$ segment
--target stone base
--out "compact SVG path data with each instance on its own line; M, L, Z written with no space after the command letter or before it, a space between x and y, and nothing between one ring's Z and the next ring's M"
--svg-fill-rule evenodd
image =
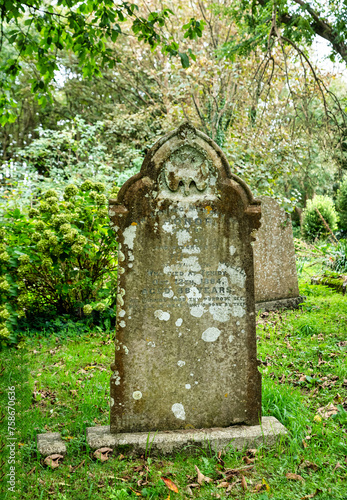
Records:
M299 297L280 299L276 299L271 301L261 302L256 302L256 312L263 311L271 311L285 309L297 309L301 303L305 302L306 296L297 296Z
M43 456L48 456L54 454L66 455L66 445L58 432L54 433L45 433L37 435L37 448L39 453Z
M173 454L180 451L191 454L202 448L216 452L231 449L255 448L263 444L270 446L274 445L277 440L286 436L288 432L284 426L274 417L263 417L261 425L253 426L237 425L226 428L192 429L171 431L128 433L111 434L109 426L90 427L86 429L87 444L93 450L105 447L115 448L117 453L121 453L130 456L142 455L147 453L152 455L164 455Z

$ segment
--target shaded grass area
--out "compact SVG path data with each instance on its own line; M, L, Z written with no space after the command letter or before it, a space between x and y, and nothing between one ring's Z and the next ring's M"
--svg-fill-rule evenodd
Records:
M249 498L283 500L309 498L324 500L347 499L347 360L347 298L322 286L311 286L303 278L300 292L308 297L301 310L259 315L257 329L259 357L263 376L263 414L274 416L288 428L291 436L272 449L260 448L255 455L251 452L229 452L221 457L198 450L196 456L150 457L130 460L116 454L101 464L87 448L84 436L85 427L97 424L107 425L109 417L109 367L114 351L112 334L99 331L81 333L72 327L61 337L30 337L22 350L4 350L0 355L2 409L7 397L6 387L14 385L16 389L17 434L16 495L8 491L4 482L1 498L54 499L70 500L139 498L167 499L168 491L160 477L169 477L177 486L180 493L171 493L171 498ZM60 431L67 444L69 452L57 469L51 470L36 453L35 434L46 431ZM198 484L195 466L214 481L185 490L188 484ZM7 461L7 421L4 417L1 426L3 460ZM242 469L231 474L225 474L229 469ZM223 482L233 486L218 487ZM333 413L328 417L328 404Z

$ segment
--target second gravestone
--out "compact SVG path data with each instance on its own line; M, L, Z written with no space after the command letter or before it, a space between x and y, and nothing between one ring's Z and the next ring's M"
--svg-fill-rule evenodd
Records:
M261 381L256 354L254 283L252 231L260 227L260 202L254 199L247 185L232 173L224 154L214 142L188 124L183 124L180 128L159 140L146 156L140 173L127 181L119 193L117 200L110 200L110 218L119 243L119 253L116 343L116 354L111 381L111 433L219 427L241 423L257 425L261 418Z

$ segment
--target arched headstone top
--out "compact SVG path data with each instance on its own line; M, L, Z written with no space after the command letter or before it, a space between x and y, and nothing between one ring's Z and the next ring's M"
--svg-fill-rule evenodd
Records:
M158 140L147 153L139 173L128 180L121 189L116 200L110 200L111 205L124 205L123 210L134 206L140 198L146 197L159 206L169 203L192 203L211 201L215 201L225 205L224 210L244 212L253 219L253 229L259 228L260 210L260 201L254 198L248 185L236 175L231 172L230 166L223 152L213 140L186 121L181 126ZM141 204L144 211L151 210L147 203L142 199Z

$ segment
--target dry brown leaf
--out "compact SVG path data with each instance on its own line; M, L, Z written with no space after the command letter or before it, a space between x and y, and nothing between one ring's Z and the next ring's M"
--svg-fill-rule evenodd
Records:
M193 493L190 487L188 485L185 489L185 493L189 495L189 496L193 496Z
M143 470L143 465L139 465L141 466L137 466L133 468L133 472L139 472Z
M99 449L94 452L93 456L103 462L107 461L109 457L108 455L113 451L112 449L107 447L104 447Z
M173 491L173 492L177 493L179 492L178 488L174 482L170 479L169 478L161 477L161 478L169 490Z
M200 487L200 484L196 483L191 483L187 485L188 487L193 488Z
M44 463L52 468L56 468L59 467L59 460L64 458L63 455L58 454L54 454L45 458Z
M226 488L228 487L230 483L225 481L223 481L217 485L217 488Z
M307 441L306 443L305 439L302 439L302 443L304 448L307 448L308 446Z
M342 467L340 463L338 462L337 462L334 468L334 471L337 470L337 469Z
M331 403L327 405L318 409L317 412L317 414L321 416L322 418L326 419L333 415L338 413L338 408Z
M234 483L229 484L228 488L226 490L227 493L231 491L232 489L239 481L238 480L236 481L232 482Z
M319 467L314 463L311 462L307 460L306 460L301 464L300 464L299 468L302 469L311 469L315 472L317 471Z
M246 453L250 458L254 458L255 457L258 450L256 449L248 449Z
M197 482L201 485L205 482L209 483L212 482L212 479L208 477L203 475L200 471L198 467L195 464L195 469L198 475Z
M261 483L258 483L255 487L253 491L254 492L256 493L263 490L266 490L266 485Z
M244 476L242 476L241 479L241 486L244 491L246 491L248 488L246 480Z
M254 468L254 465L250 465L250 466L241 467L241 468L232 469L228 469L224 471L224 472L228 479L230 478L228 477L235 475L250 471L251 470Z
M313 498L318 494L322 492L323 491L319 489L318 488L315 492L304 496L304 497L301 498L301 500L307 500Z
M288 473L284 476L289 480L295 480L304 481L304 479L300 475L293 473Z

